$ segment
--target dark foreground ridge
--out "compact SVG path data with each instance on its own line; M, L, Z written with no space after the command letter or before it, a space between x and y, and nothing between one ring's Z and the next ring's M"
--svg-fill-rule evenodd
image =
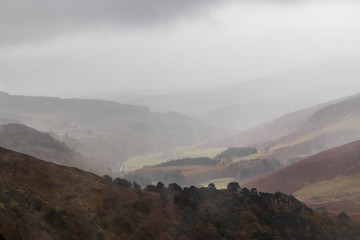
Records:
M23 239L107 239L111 240L124 239L177 239L181 240L192 239L301 239L352 239L357 228L344 212L337 217L325 213L315 212L294 198L279 192L275 194L259 193L254 189L241 188L237 183L230 183L227 190L218 190L212 183L206 188L187 187L183 188L174 183L166 187L160 183L155 186L147 186L144 190L140 190L138 184L130 184L126 180L103 177L76 169L47 162L2 148L0 148L0 239L12 240ZM130 188L132 185L137 189Z

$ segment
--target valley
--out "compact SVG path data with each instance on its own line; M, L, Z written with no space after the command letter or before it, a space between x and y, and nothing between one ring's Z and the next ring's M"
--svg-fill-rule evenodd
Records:
M116 122L124 122L123 118L132 117L134 113L132 106L124 106L114 103L95 100L80 100L46 99L47 103L41 98L12 96L3 94L3 99L7 100L9 104L2 113L4 123L13 121L40 124L44 127L52 130L47 133L19 124L0 125L0 142L2 146L59 164L76 167L102 175L107 174L114 177L123 177L131 181L135 181L143 187L160 182L167 184L175 182L181 186L188 186L192 185L205 187L212 183L223 189L231 181L239 181L250 189L253 185L261 191L272 192L280 191L288 194L292 194L311 206L316 208L324 206L331 211L339 212L342 205L349 205L344 210L354 214L360 209L356 182L358 171L350 175L340 172L330 178L321 178L328 170L323 173L318 169L314 170L319 178L312 183L308 177L299 179L293 178L295 182L292 186L302 186L290 190L279 185L282 180L277 184L272 184L272 180L261 180L274 187L269 189L255 181L265 173L274 174L278 171L284 171L292 177L291 168L307 161L308 157L326 150L360 138L360 96L356 95L290 113L272 121L221 140L212 141L183 146L177 144L163 152L137 153L123 153L117 157L134 155L126 160L114 161L109 156L117 152L106 152L116 144L106 145L106 141L124 141L116 132L116 127L110 131L111 126L116 126ZM105 114L104 106L122 110L106 120L109 125L99 125L102 120L100 109ZM153 114L144 108L136 107L139 118L145 114ZM17 106L18 98L27 100L28 108ZM135 139L127 138L128 143L115 151L121 151L133 141L137 141L137 146L142 143ZM89 108L93 101L103 106L95 111ZM43 115L38 112L45 112L52 104L56 106L54 111ZM73 125L59 124L62 119L71 119ZM90 149L89 138L98 139L91 144L97 143L96 148ZM142 129L133 130L136 137L136 131L146 135L150 133ZM78 131L82 128L88 127L87 131ZM324 163L324 170L331 163ZM348 185L348 190L344 191L344 185ZM97 161L100 156L104 157L102 161ZM81 113L77 112L79 108L83 109ZM91 118L83 118L86 114ZM76 101L80 106L73 105ZM74 123L79 122L78 128ZM147 116L144 120L149 121ZM183 132L184 136L189 133Z
M360 240L360 1L346 0L281 1L159 0L80 0L74 1L52 0L0 0L0 240Z
M47 132L70 147L75 149L89 161L89 165L94 162L101 162L102 168L95 171L100 174L116 174L119 170L119 165L132 157L149 153L164 151L170 152L173 148L221 138L233 134L232 130L215 128L201 122L177 113L155 113L144 107L120 104L113 102L97 100L63 99L58 98L18 96L0 93L0 118L11 119L43 132Z

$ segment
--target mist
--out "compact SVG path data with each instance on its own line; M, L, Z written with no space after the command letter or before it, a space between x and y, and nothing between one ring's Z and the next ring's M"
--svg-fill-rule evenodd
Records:
M160 239L164 240L187 239L360 239L360 1L349 0L34 0L0 0L0 239Z
M75 3L56 1L51 3L18 1L3 1L1 9L0 74L1 90L15 94L72 97L82 97L102 93L117 91L158 90L165 92L197 90L226 86L269 76L303 66L307 66L331 59L336 60L349 57L359 58L360 46L359 16L360 4L354 1L162 1L148 1L130 1L109 2L92 1L91 4L79 1ZM332 83L345 83L350 76L346 76L342 79L332 80ZM312 86L313 81L304 79L301 84Z

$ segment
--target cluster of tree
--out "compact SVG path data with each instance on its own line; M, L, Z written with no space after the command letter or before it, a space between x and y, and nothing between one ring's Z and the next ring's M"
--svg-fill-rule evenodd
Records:
M225 177L231 177L238 178L240 179L258 175L264 173L269 172L281 167L282 166L280 162L276 159L272 158L260 159L262 158L256 158L258 159L246 160L231 164L230 166L225 169L224 173Z
M207 187L197 188L193 186L183 188L175 183L170 183L167 188L160 181L156 186L148 185L144 190L159 194L161 205L165 210L170 206L177 205L173 213L163 212L168 218L161 224L166 225L172 221L173 227L163 229L162 239L179 239L183 240L194 239L204 239L209 240L214 239L255 239L259 240L276 239L282 240L289 239L305 240L310 239L351 239L351 226L354 233L356 227L351 225L345 213L340 214L337 219L326 212L320 213L314 211L293 197L278 192L273 194L258 192L254 189L241 188L239 184L235 182L229 183L227 189L219 190L212 183ZM155 232L151 235L155 238Z
M109 182L111 182L120 187L125 188L133 188L139 190L141 189L141 185L139 184L135 181L132 182L128 180L120 178L115 178L114 180L108 175L104 175L103 178L104 179Z
M248 148L244 147L240 148L235 147L231 147L226 150L222 152L215 157L215 159L220 159L225 158L229 160L233 159L234 158L238 158L258 153L256 148Z
M142 190L135 184L120 178L113 179L107 176L101 178L96 175L77 169L45 162L23 154L0 148L0 162L2 174L0 174L0 234L2 239L26 239L30 240L41 239L113 240L127 239L132 240L157 239L161 240L222 239L228 240L237 239L279 239L318 240L353 239L359 236L360 226L354 224L344 212L337 216L312 211L293 197L282 194L259 193L256 189L241 188L237 182L230 182L227 189L218 190L214 184L199 188L192 186L183 188L177 183L151 185Z
M237 239L266 240L270 239L279 240L295 239L300 240L329 240L356 239L359 235L360 226L350 220L346 213L340 213L337 217L325 212L315 212L293 197L280 193L272 194L259 192L255 189L242 188L237 182L229 183L227 189L218 190L214 184L199 188L192 186L183 188L176 183L172 183L167 186L160 182L156 185L149 185L143 190L133 190L136 186L121 178L112 179L104 176L104 180L96 180L103 183L103 187L92 181L84 184L86 191L75 193L71 191L62 195L53 194L52 198L44 197L42 192L33 195L18 189L14 190L10 185L0 184L3 190L0 194L0 239L43 239L38 236L45 236L50 239L109 240L127 239L132 240L150 240L154 239L165 240L215 240L219 239L230 240ZM53 190L56 185L48 186ZM35 235L41 231L43 235Z
M181 185L188 185L195 184L217 178L238 178L240 179L257 175L271 171L281 167L281 163L277 160L272 158L266 159L259 159L246 160L238 162L222 162L219 160L216 165L205 165L195 164L176 166L171 165L169 166L163 166L144 168L125 176L129 180L138 182L144 186L152 182L163 182L167 184L175 182ZM187 161L191 161L193 159L187 159ZM175 164L177 161L173 161Z

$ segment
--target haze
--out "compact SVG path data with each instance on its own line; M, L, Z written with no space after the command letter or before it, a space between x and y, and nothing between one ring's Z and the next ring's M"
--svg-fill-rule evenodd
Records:
M0 239L194 239L360 239L360 1L351 0L62 0L0 0Z
M13 94L70 97L79 97L115 91L146 90L160 90L170 92L205 89L235 84L272 75L303 66L311 66L327 61L355 61L359 59L360 43L360 4L356 1L213 1L204 0L190 1L164 0L148 1L144 0L100 1L55 1L47 2L36 0L31 2L23 0L16 1L4 0L0 2L0 78L1 90ZM322 83L341 84L346 88L346 83L358 87L358 80L346 71L343 78L330 79L321 79ZM314 81L303 79L301 84L311 87ZM352 92L344 90L344 96Z

